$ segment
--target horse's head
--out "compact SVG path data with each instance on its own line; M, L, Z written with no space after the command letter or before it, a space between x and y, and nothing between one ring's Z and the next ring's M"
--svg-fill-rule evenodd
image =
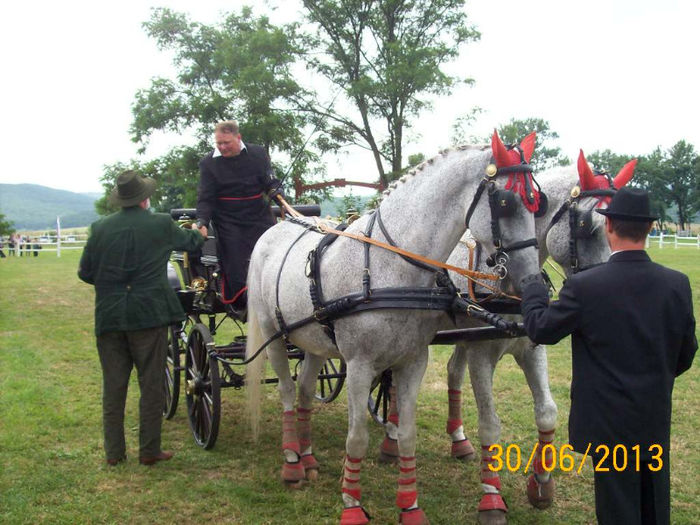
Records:
M537 242L535 236L535 214L539 208L541 200L539 189L533 178L532 170L529 164L535 145L535 133L530 134L517 146L507 147L494 131L491 146L492 154L491 161L485 168L485 175L468 210L466 222L473 236L489 253L487 263L503 279L502 288L511 292L517 292L517 284L523 276L538 272Z
M547 224L547 228L541 229L546 237L546 248L554 260L564 268L568 275L606 261L611 254L605 233L604 216L593 212L595 208L607 207L616 190L625 185L633 177L636 159L627 163L614 178L603 172L593 172L581 151L577 162L579 182L571 190L570 194L552 215L544 218Z

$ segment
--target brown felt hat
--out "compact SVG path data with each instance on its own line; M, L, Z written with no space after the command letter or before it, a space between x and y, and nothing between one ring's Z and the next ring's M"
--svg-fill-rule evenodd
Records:
M156 187L156 183L153 179L141 176L134 171L130 170L122 173L117 177L116 184L110 195L110 202L116 206L125 207L129 207L137 205L152 195Z

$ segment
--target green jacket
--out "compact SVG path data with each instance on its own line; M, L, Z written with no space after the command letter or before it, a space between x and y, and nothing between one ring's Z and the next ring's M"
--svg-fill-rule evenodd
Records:
M167 262L172 250L195 250L203 244L204 239L198 231L182 229L167 214L151 212L137 206L126 208L92 223L90 234L82 255L78 272L79 279L95 286L96 295L95 316L95 335L113 331L127 331L166 325L184 320L185 314L167 278Z

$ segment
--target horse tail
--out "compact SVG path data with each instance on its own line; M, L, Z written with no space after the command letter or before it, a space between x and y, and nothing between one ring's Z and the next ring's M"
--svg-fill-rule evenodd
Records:
M249 414L251 428L254 440L257 441L259 436L261 409L262 387L263 374L265 369L266 363L267 351L263 352L247 364L245 378L248 410ZM250 359L261 346L264 342L263 335L260 329L258 317L255 309L249 309L248 313L246 351L246 359Z

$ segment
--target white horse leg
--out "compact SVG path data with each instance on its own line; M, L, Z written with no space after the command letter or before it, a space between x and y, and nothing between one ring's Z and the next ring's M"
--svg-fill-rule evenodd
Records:
M555 484L554 479L551 475L551 469L553 458L552 441L553 443L557 416L557 407L553 399L549 388L547 358L545 346L535 345L531 348L532 342L525 350L514 354L517 362L525 374L528 384L533 396L535 417L538 433L538 440L536 453L533 463L533 473L528 479L527 492L530 503L535 507L541 509L547 508L551 505L555 491ZM544 468L542 461L546 461L548 469ZM547 453L542 454L543 448ZM551 445L545 449L546 445Z
M368 516L361 504L361 490L360 477L362 462L367 451L369 436L367 425L366 404L371 388L371 383L375 373L368 364L355 360L347 361L346 379L348 404L348 432L346 442L346 454L342 487L342 496L344 508L341 518L341 524L355 524L359 525L370 522Z
M467 460L475 459L476 455L473 446L464 431L462 416L462 403L461 398L462 390L462 386L467 366L467 346L463 343L458 343L455 347L452 355L449 360L447 365L448 379L448 417L446 427L446 432L451 436L451 456L456 459Z
M398 439L400 469L396 502L401 511L399 522L415 525L427 524L428 520L423 510L418 507L418 496L416 482L416 402L419 389L428 361L428 349L414 353L415 359L393 371L397 393L397 402L399 414Z
M289 368L286 346L283 340L278 339L268 346L268 356L272 367L279 380L278 388L283 408L283 421L282 448L285 460L281 472L282 480L292 488L299 488L305 478L304 468L301 459L301 453L299 441L296 430L296 414L294 408L296 393L296 387L291 375Z
M478 507L478 515L479 523L491 525L506 524L507 507L500 493L501 484L498 472L493 471L488 467L493 464L494 451L489 449L500 440L500 420L496 412L493 397L493 376L496 364L500 355L500 350L495 343L479 345L479 348L471 349L468 353L468 358L470 378L478 410L478 424L482 453L480 477L482 486L483 494Z
M315 397L317 377L327 359L307 352L301 367L301 371L297 380L299 400L297 410L297 430L301 454L301 459L305 472L307 480L314 481L318 476L319 464L313 454L311 435L311 419L312 407Z

